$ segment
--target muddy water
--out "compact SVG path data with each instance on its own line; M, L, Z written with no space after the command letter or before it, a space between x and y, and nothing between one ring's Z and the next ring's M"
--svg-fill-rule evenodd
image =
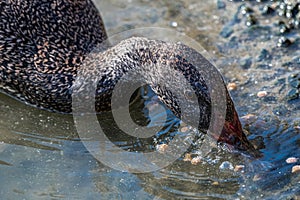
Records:
M85 148L79 138L75 128L72 116L52 113L27 106L4 95L0 94L0 191L1 199L294 199L300 198L300 173L291 173L292 167L298 163L287 164L285 160L290 157L300 158L300 103L299 98L288 102L286 98L290 90L290 77L300 72L299 65L300 54L297 43L292 47L284 49L276 47L278 36L277 29L272 20L259 15L260 25L252 28L244 25L243 16L235 14L240 3L226 2L226 9L217 9L216 1L178 1L114 0L95 2L101 12L109 35L134 28L154 26L169 28L185 34L194 39L206 49L227 81L236 83L237 87L231 93L244 126L249 132L248 137L263 154L262 158L254 160L220 151L213 152L196 166L180 159L162 170L145 174L133 174L110 169L96 160ZM241 164L245 166L244 172L235 172L221 164L228 160L233 166ZM126 137L116 137L115 142L132 149L138 142L126 142ZM264 48L271 54L272 59L256 59ZM220 32L227 26L234 31L227 37L221 37ZM258 91L266 91L267 95L261 98L257 97ZM293 32L289 34L292 40L296 39L299 33ZM245 67L242 59L250 59L252 63ZM140 149L150 146L145 140ZM114 134L118 133L111 124L111 129Z

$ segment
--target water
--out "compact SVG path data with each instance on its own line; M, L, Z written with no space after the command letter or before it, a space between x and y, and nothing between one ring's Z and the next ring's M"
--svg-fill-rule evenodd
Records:
M215 1L158 1L137 0L123 1L96 1L102 15L109 35L133 28L148 26L157 26L170 28L186 34L201 44L210 54L227 81L237 83L237 90L231 92L235 104L244 126L249 132L248 138L263 152L263 157L255 160L250 159L245 156L232 154L216 149L197 165L179 159L169 166L157 172L135 174L114 170L97 161L83 145L77 133L72 116L52 113L33 108L1 94L0 99L0 191L1 199L294 199L300 199L300 173L291 173L292 167L300 162L288 164L284 161L290 157L300 158L300 129L299 100L286 101L285 96L289 92L288 82L291 75L300 72L298 64L283 65L299 57L299 51L294 49L286 50L275 48L276 42L263 37L263 31L256 37L250 35L246 27L233 25L234 33L229 39L223 38L219 35L224 26L231 21L239 4L227 2L226 10L217 10ZM132 151L141 150L149 151L155 147L147 140L130 140L125 136L121 136L109 120L105 122L112 133L113 140L124 148ZM271 52L273 59L267 63L257 63L255 59L263 47ZM219 169L224 161L229 161L233 166L244 165L244 171L235 172L229 168ZM243 57L252 57L252 66L248 69L241 68L239 62ZM256 93L263 90L269 94L264 98L257 98ZM272 64L272 67L262 67L257 64ZM171 117L175 127L178 120ZM277 83L280 79L287 85ZM271 38L279 37L274 33ZM267 23L263 18L261 24Z

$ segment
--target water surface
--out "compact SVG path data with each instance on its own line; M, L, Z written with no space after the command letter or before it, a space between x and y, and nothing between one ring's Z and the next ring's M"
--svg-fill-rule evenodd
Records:
M109 35L133 28L155 26L173 29L183 33L199 42L211 55L227 82L235 82L238 88L231 93L240 116L252 115L247 119L242 120L244 126L249 132L249 138L263 154L262 158L255 160L248 159L247 157L216 150L197 165L193 165L180 159L162 170L145 174L132 174L111 169L95 159L85 148L79 138L71 115L57 114L37 109L16 101L2 94L0 96L0 191L1 199L294 199L300 198L300 173L291 173L292 166L300 163L288 164L284 161L289 157L300 157L300 129L299 100L286 101L285 96L289 89L287 84L291 75L299 72L299 52L294 49L278 49L273 39L279 36L260 28L252 32L245 26L238 24L233 26L234 32L229 38L223 38L219 34L227 23L231 22L239 4L227 2L226 9L218 10L215 1L205 1L189 0L172 2L167 1L130 0L126 1L112 0L114 1L97 1L96 4L101 12ZM131 150L148 150L154 147L149 141L128 141L122 135L113 139L120 145ZM219 168L224 161L229 161L234 166L240 164L245 165L244 173ZM271 61L257 62L255 60L262 48L268 49L274 57ZM253 61L252 66L247 69L240 67L240 58L251 57ZM269 93L265 98L257 98L256 93L263 90ZM118 130L108 121L108 126L113 134L118 135ZM175 125L179 121L171 117ZM268 23L262 18L261 24ZM258 64L266 64L269 68ZM276 28L271 25L271 31Z

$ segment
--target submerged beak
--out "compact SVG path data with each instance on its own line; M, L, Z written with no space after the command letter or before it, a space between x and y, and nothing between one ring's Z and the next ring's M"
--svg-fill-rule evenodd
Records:
M232 147L232 150L236 150L250 155L256 157L261 157L261 153L257 150L254 147L248 140L243 130L237 114L235 110L234 113L233 118L229 121L225 121L221 134L218 139L218 143L219 142L227 144Z

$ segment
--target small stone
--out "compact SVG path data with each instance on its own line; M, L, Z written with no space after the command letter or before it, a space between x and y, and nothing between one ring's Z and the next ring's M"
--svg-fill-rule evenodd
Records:
M288 23L290 27L294 28L292 29L296 29L300 28L300 21L296 19L290 19Z
M225 9L226 7L226 5L224 1L222 0L217 0L217 8L220 9Z
M292 163L296 163L298 160L298 158L294 157L290 157L286 159L286 163L291 164Z
M219 182L215 181L211 184L214 185L219 185Z
M273 68L272 67L272 65L270 64L258 64L256 67L259 69L264 69L265 70Z
M261 176L257 174L255 175L254 176L252 180L254 181L258 181L261 180Z
M300 172L300 165L296 165L292 167L292 173Z
M268 15L273 14L275 10L269 5L265 5L262 10L262 15Z
M228 161L224 161L220 166L219 168L222 170L234 170L234 169L233 165L229 162Z
M292 43L290 40L285 37L284 38L283 36L279 38L277 45L279 47L287 47L291 45Z
M191 160L191 164L196 165L200 163L201 162L201 158L199 157L195 157Z
M253 114L248 114L246 115L241 117L241 120L245 123L247 124L252 123L257 119L257 116Z
M191 161L192 159L192 157L190 153L186 153L184 158L183 161Z
M291 30L284 24L281 24L279 27L279 32L282 34L287 33Z
M166 144L160 144L162 145L157 145L156 150L157 148L157 152L158 151L161 153L165 153L167 151L168 147L168 145Z
M286 116L287 112L288 114L288 110L284 105L280 105L278 106L273 109L273 113L276 115L281 116Z
M257 93L257 97L261 98L267 96L268 92L267 94L267 91L260 91Z
M286 12L285 10L279 10L278 13L278 15L282 17L283 16L285 16Z
M297 89L293 88L288 92L287 97L287 99L290 100L294 100L298 98L299 97L299 93Z
M236 90L237 88L237 87L236 83L228 83L227 88L229 91Z
M273 57L272 56L269 52L268 50L264 49L262 49L259 56L256 58L256 61L259 62L269 60Z
M245 69L249 69L250 68L252 64L252 60L250 56L249 58L247 58L241 59L239 63L242 68Z
M234 168L235 173L236 172L241 171L243 171L245 167L244 165L236 165Z
M187 131L190 129L186 126L183 127L179 130L183 133L187 132Z
M224 27L220 33L220 34L223 38L227 38L230 37L233 32L233 28L232 30L231 26L227 25L225 26Z
M244 16L245 15L249 13L253 13L253 9L251 9L251 8L244 5L241 7L241 12Z
M291 82L288 84L292 85L290 86L294 88L299 88L300 86L300 81L296 79L296 80L289 81Z
M292 15L293 15L291 11L287 11L286 14L286 18L290 19L291 17L292 19Z
M253 25L257 23L257 22L256 18L252 15L251 14L247 16L246 25L247 27L248 25L248 27Z
M173 27L177 27L178 25L179 24L175 21L174 21L170 23L170 26Z

